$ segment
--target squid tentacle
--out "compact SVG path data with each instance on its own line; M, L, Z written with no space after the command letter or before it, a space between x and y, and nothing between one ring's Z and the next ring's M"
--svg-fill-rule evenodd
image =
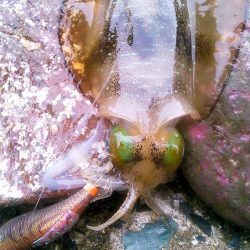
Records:
M74 146L69 150L67 152L63 152L63 155L51 163L48 167L42 179L42 183L44 187L55 190L61 189L78 188L82 187L86 183L85 178L68 179L63 177L57 178L61 176L71 169L75 168L75 170L80 169L79 162L85 163L88 167L88 163L90 152L94 143L100 140L100 136L101 132L99 132L104 130L103 125L101 120L99 120L96 127L93 131L94 131L92 135L84 141Z
M86 184L82 189L67 199L57 203L49 207L21 215L9 221L0 227L0 250L19 250L26 249L32 246L37 246L52 241L70 229L78 219L80 215L97 194L99 192L99 188L90 184Z
M140 195L140 193L135 187L131 186L128 192L127 196L125 200L117 212L108 220L102 224L97 226L86 226L90 229L96 231L100 231L104 229L115 222L123 216L127 214L133 207L135 203Z
M153 196L151 192L152 191L148 191L144 193L143 192L143 196L147 205L157 214L160 216L166 216L166 215L165 211L164 211L159 203Z

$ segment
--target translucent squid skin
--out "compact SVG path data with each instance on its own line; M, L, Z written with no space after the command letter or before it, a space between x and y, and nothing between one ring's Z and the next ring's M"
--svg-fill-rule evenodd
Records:
M34 246L38 246L52 241L70 229L78 220L79 216L93 199L99 190L95 187L90 185L85 185L85 187L67 199L49 207L24 214L13 219L4 224L0 229L0 250L24 250Z

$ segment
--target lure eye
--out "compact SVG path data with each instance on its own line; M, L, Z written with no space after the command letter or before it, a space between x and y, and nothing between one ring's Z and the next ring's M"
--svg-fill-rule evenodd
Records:
M159 163L174 171L177 169L181 162L183 157L184 151L184 144L183 139L181 135L176 129L172 128L170 129L163 129L157 133L156 138L158 146L159 153L154 156L153 158L155 159L156 163Z
M112 156L112 159L116 164L121 165L132 160L133 156L133 136L129 136L128 134L128 130L120 126L115 126L111 129L110 142L110 152Z

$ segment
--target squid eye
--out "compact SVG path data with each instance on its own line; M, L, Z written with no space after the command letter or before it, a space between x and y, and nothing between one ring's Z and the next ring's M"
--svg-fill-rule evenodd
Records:
M167 130L165 129L157 133L157 141L160 145L160 150L159 148L160 153L159 155L154 157L154 159L158 162L159 162L165 166L169 169L176 170L180 164L182 160L184 152L184 144L183 139L180 133L175 129L169 129Z
M120 126L115 126L111 129L110 142L110 152L112 156L114 162L119 164L123 164L132 160L133 156L133 137L128 135L128 131L124 128Z
M170 166L174 168L179 166L182 160L184 151L184 145L183 140L181 134L176 130L174 130L170 132L169 136L166 141L165 147L164 162L166 166Z

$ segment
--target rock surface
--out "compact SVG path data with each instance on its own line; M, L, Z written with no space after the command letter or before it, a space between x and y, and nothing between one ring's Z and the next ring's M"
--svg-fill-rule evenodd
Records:
M41 4L35 1L9 1L5 0L0 2L0 80L1 84L0 109L1 118L0 127L0 143L1 147L0 164L0 204L11 204L23 202L35 202L41 190L41 177L49 162L56 158L64 149L66 144L77 128L84 136L86 132L77 127L79 120L88 109L90 104L76 89L65 65L58 40L58 23L62 1L45 1ZM44 196L58 196L58 194L44 192Z
M240 52L230 78L215 107L210 116L201 122L189 125L184 128L184 132L186 141L185 163L183 168L185 175L194 190L210 205L221 215L244 227L250 228L250 129L250 67L249 63L250 59L250 38L249 25L248 23L246 29L243 34Z

